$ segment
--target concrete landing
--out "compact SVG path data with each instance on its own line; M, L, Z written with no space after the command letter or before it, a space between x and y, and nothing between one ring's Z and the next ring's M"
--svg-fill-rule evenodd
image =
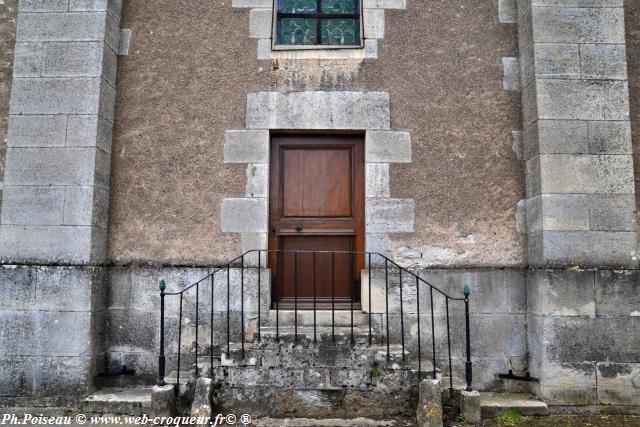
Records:
M91 413L104 413L117 414L138 415L148 411L151 407L151 400L152 388L105 388L95 392L82 401L82 410Z
M510 408L518 409L523 416L544 416L548 415L548 409L547 405L530 394L520 393L506 393L480 392L481 408L481 414L483 418L492 418L501 415Z

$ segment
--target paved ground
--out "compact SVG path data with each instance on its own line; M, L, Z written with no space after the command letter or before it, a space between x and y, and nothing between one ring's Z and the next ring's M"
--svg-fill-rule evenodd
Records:
M640 417L624 416L605 416L599 415L577 416L554 416L544 417L523 417L519 422L511 423L495 419L485 420L478 426L485 427L640 427ZM468 427L468 424L458 423L454 421L450 421L444 425L448 427Z

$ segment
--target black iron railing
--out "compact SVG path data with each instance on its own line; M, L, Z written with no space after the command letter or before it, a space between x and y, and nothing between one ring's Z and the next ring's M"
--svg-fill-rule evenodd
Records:
M386 345L386 359L390 360L391 349L390 308L391 287L394 283L394 272L397 272L399 293L399 317L401 354L402 360L406 360L405 344L405 298L402 289L408 286L405 279L409 278L411 285L415 280L415 312L417 323L417 368L419 380L425 373L434 379L438 371L438 361L436 349L436 326L434 300L434 293L444 298L444 305L446 325L446 346L450 389L453 389L453 373L450 310L453 303L464 303L464 350L466 391L472 391L472 370L469 302L470 291L468 285L463 288L464 297L453 297L434 286L418 274L404 268L382 254L371 252L280 250L251 250L222 266L214 268L205 277L177 292L166 292L165 280L160 280L160 342L158 368L159 372L158 385L164 385L166 373L166 315L165 298L178 297L176 383L176 393L179 387L182 347L183 311L187 294L195 291L195 332L194 355L196 374L198 370L198 357L208 355L212 373L214 364L214 335L216 331L222 336L217 347L221 357L226 343L226 356L230 358L232 342L240 345L241 358L245 359L245 342L251 341L245 335L245 318L246 272L256 270L257 278L253 283L256 292L255 307L250 307L257 316L256 340L262 341L262 326L264 286L263 273L271 271L267 268L269 255L280 257L293 256L294 281L293 312L294 341L298 342L299 289L298 276L299 256L312 256L313 294L310 305L307 297L304 311L313 311L313 342L317 344L317 313L318 309L317 286L317 258L321 255L330 256L331 295L330 302L323 300L323 306L331 308L331 341L336 342L336 312L348 309L350 313L350 343L355 345L354 311L366 311L368 327L366 332L368 345L372 346L374 336L383 340ZM423 352L421 322L421 288L429 291L432 371L423 373L422 360ZM336 256L348 256L350 268L349 303L336 306ZM210 287L209 314L209 348L203 355L200 351L199 329L200 324L200 294L203 287ZM379 331L374 334L372 304L373 275L378 271L384 278L384 309ZM356 301L356 276L353 272L357 256L364 261L367 274L368 307L364 307ZM239 312L231 311L232 289L231 275L233 270L239 270ZM275 312L276 339L280 339L281 329L288 325L282 325L281 312L286 309L281 303L268 301L270 309ZM214 319L215 297L226 294L226 311L223 322ZM232 314L239 314L240 336L232 340ZM278 279L272 285L271 292L279 296ZM248 266L246 262L251 257L253 265ZM224 336L220 331L224 327Z

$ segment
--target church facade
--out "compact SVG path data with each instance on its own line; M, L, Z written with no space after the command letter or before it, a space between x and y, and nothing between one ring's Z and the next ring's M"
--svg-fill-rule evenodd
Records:
M270 327L299 328L329 328L358 329L382 347L390 342L425 363L419 370L438 372L458 388L467 383L464 310L465 285L470 293L470 359L473 364L473 388L482 391L529 391L551 406L632 408L640 405L640 289L637 184L640 178L640 4L629 0L228 0L222 1L6 0L1 5L0 133L3 159L0 222L0 401L5 405L71 405L105 384L149 385L158 382L159 348L168 373L216 352L218 358L230 357L231 344L252 343ZM181 292L204 277L210 278L196 292L162 299L167 331L161 329L160 280L165 280L167 293ZM329 383L337 377L328 365Z

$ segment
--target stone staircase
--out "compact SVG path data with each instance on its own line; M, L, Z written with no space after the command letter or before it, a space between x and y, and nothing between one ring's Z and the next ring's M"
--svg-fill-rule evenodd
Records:
M241 344L232 342L227 356L226 342L214 349L212 364L208 349L198 359L197 367L182 365L179 384L177 371L170 372L165 379L166 383L177 388L178 411L188 412L194 396L197 377L213 377L212 407L214 413L250 414L256 421L255 425L413 425L418 397L417 355L406 349L404 359L401 345L395 343L387 345L378 326L372 329L372 345L369 345L369 326L367 313L353 312L353 336L350 311L316 311L314 336L314 313L300 310L297 314L297 339L294 324L296 313L292 310L282 310L277 313L279 325L276 329L276 312L271 310L263 314L259 340L254 339L244 344L244 354ZM83 408L90 412L138 414L153 411L150 388L109 388L95 393L84 401ZM481 396L482 413L484 417L495 416L506 407L520 408L523 414L546 415L546 405L527 395L487 393ZM432 370L430 354L424 352L421 364L424 379ZM461 389L464 385L462 380L454 377L454 388ZM450 381L437 372L446 391Z

